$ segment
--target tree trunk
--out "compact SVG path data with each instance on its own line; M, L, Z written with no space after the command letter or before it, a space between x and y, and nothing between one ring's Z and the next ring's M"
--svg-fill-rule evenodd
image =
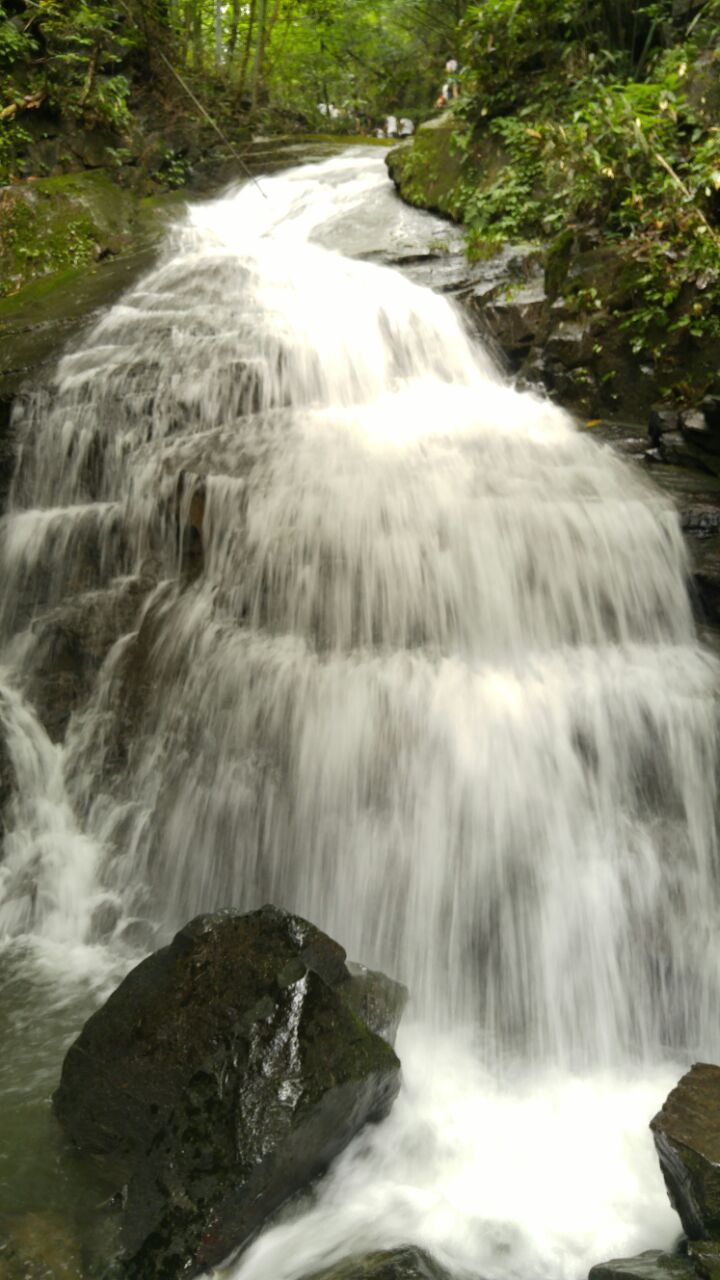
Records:
M202 35L202 16L200 0L194 0L192 16L192 34L193 64L195 68L201 68L203 60Z
M250 7L248 17L248 25L244 44L242 61L238 78L236 93L236 103L240 100L244 92L251 53L254 25L255 21L257 0L250 0Z
M257 0L257 30L256 51L252 79L252 111L257 107L258 94L261 83L266 41L266 16L267 0Z
M215 0L214 13L215 54L215 65L219 68L222 64L223 60L222 21L222 0Z
M237 44L240 10L240 0L232 0L232 13L231 28L228 43L228 58L231 62L234 58Z

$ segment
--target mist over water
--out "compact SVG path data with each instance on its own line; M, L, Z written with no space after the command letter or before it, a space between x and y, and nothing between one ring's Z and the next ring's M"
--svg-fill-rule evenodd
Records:
M159 266L106 315L23 410L19 464L2 536L5 650L0 711L18 781L0 876L0 931L5 951L53 968L66 991L80 978L101 984L200 910L274 902L304 914L341 941L351 956L404 980L413 996L399 1045L406 1087L389 1120L356 1140L308 1202L266 1233L232 1271L237 1280L294 1280L345 1252L419 1241L463 1277L573 1280L602 1258L671 1243L675 1229L646 1126L680 1070L696 1056L717 1056L720 1016L716 816L718 662L695 637L679 523L667 501L555 407L508 386L449 302L386 267L347 256L434 238L438 222L396 203L379 157L354 153L274 177L190 209ZM77 634L82 622L96 647L63 747L52 745L32 708L51 636Z

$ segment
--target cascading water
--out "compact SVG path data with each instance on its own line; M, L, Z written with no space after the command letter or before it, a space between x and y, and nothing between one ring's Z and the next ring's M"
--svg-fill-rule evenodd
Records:
M125 955L142 928L160 938L198 910L273 901L303 913L341 940L351 955L404 979L412 990L412 1023L400 1043L407 1087L390 1120L351 1147L302 1214L268 1231L235 1269L241 1280L289 1280L348 1250L420 1240L464 1276L576 1277L605 1255L668 1243L674 1229L644 1127L688 1056L718 1054L720 966L713 938L719 902L715 816L717 661L697 643L688 602L684 551L675 512L610 453L579 434L562 410L507 387L448 301L383 267L341 256L373 249L380 222L400 241L413 217L394 201L379 158L346 156L268 180L190 210L161 263L60 364L52 387L28 402L4 543L6 688L0 708L18 784L0 877L0 926L14 946L93 947L91 957ZM47 696L47 657L74 645L83 651L64 748L51 746L28 704Z

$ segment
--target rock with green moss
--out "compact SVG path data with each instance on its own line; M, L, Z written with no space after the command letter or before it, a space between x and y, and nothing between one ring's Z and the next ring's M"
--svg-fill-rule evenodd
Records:
M693 1264L687 1256L655 1250L651 1250L633 1257L622 1259L617 1259L596 1265L590 1271L588 1280L696 1280Z
M404 143L388 152L386 162L391 177L403 199L413 205L443 213L459 219L462 205L460 186L465 156L457 140L460 129L452 112L446 112L442 116L421 125L411 142Z
M326 1269L303 1278L303 1280L451 1280L450 1274L426 1252L413 1246L405 1246L398 1249L377 1252L345 1259Z
M275 1209L323 1170L366 1122L385 1117L398 1091L400 1064L389 1044L369 1029L343 998L351 979L341 947L306 921L270 906L246 915L230 911L197 918L178 933L173 942L138 965L87 1024L66 1057L53 1107L70 1141L101 1165L123 1199L119 1274L137 1280L197 1275L245 1246Z
M720 1236L720 1066L700 1063L694 1065L670 1093L659 1113L652 1119L651 1126L663 1174L671 1201L679 1215L685 1232L691 1241Z
M122 190L102 170L27 181L0 191L0 295L13 292L32 279L95 260L104 255L116 253L127 247L137 203L129 193Z
M688 1253L697 1274L704 1280L720 1280L720 1240L709 1241L688 1241Z

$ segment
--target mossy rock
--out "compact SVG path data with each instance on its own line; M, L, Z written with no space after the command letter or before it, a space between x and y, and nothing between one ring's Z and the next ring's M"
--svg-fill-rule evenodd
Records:
M412 205L446 214L459 219L462 212L459 188L464 167L464 154L454 141L460 130L453 113L447 112L436 119L420 126L412 140L392 149L387 155L386 162L391 177L403 199Z
M467 127L451 110L421 125L411 141L392 149L386 158L389 173L403 199L413 205L440 213L462 223L466 201L470 193L474 193L475 199L494 184L509 160L499 139L489 132L469 142Z
M152 266L160 242L171 219L179 208L183 198L177 193L142 201L110 184L110 192L118 196L128 217L124 232L113 240L115 252L90 260L81 253L78 260L59 267L57 258L38 258L33 260L33 277L11 294L0 298L0 498L2 494L4 449L12 400L19 388L29 380L35 381L40 370L103 308L111 304ZM108 194L103 175L74 175L72 181L91 179L101 193ZM2 202L8 194L0 191L0 282L2 278L3 252ZM47 182L70 182L70 179L51 179Z
M389 1111L399 1088L399 1062L391 1047L349 1009L343 990L351 981L342 947L306 921L270 906L252 913L224 912L196 918L165 948L144 960L90 1019L67 1055L53 1106L68 1138L103 1170L118 1192L124 1187L121 1229L123 1251L115 1273L133 1280L195 1275L222 1262L249 1242L274 1210L323 1171L367 1121L380 1119Z
M102 259L130 251L155 231L153 209L114 182L106 171L97 170L26 181L0 190L0 297L12 295L32 281L72 270Z
M311 1276L306 1276L302 1280L451 1280L450 1274L426 1252L413 1246L405 1246L398 1249L374 1252L366 1255L348 1258Z
M574 232L569 229L565 229L556 237L548 247L545 260L544 283L546 293L551 304L562 293L567 277L573 252L574 238Z
M688 1254L698 1275L704 1280L720 1280L720 1240L711 1241L688 1242Z
M589 1273L588 1280L696 1280L692 1263L687 1256L655 1250L650 1250L634 1257L614 1260L594 1266Z

